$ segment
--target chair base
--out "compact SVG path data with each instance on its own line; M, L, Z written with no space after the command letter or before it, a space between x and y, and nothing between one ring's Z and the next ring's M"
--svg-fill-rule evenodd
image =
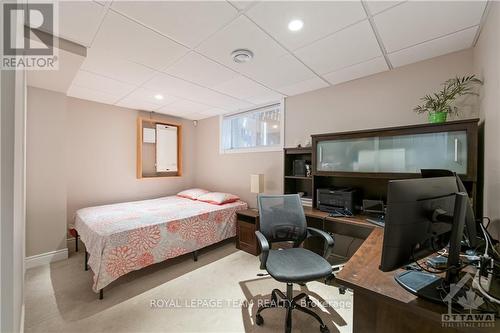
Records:
M293 297L293 283L287 283L287 291L286 295L278 289L274 289L271 294L271 301L259 307L256 314L256 324L260 326L264 324L264 320L260 313L264 310L270 308L284 307L287 310L286 315L286 320L285 333L291 333L292 325L292 310L295 309L314 317L320 325L320 333L329 333L329 329L323 322L319 315L309 309L313 304L312 300L308 296L307 294L303 293ZM302 299L305 299L305 303L307 307L300 305Z

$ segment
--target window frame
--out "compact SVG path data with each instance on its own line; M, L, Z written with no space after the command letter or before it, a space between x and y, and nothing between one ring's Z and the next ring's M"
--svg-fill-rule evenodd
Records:
M223 114L219 116L219 154L229 154L250 153L267 152L282 151L284 147L285 133L285 99L283 98L278 101L276 101L259 105L246 109L240 110L236 112L231 113ZM224 119L228 117L233 116L240 114L256 112L260 109L262 109L279 103L280 117L280 141L279 145L269 146L262 146L243 148L223 149L223 125Z

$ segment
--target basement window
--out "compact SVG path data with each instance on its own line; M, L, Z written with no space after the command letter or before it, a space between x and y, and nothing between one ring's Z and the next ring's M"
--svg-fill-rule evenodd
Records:
M220 153L252 152L275 151L281 151L283 147L284 135L284 116L283 103L274 103L242 112L221 116L220 133Z

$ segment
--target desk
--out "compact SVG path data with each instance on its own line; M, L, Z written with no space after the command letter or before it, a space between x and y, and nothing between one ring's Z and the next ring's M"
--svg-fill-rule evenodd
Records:
M366 221L365 217L361 215L352 217L330 217L328 213L312 208L304 207L304 211L307 221L307 226L317 228L332 233L348 237L355 240L352 245L353 252L342 248L347 246L339 239L334 250L342 254L333 259L333 263L344 262L370 234L373 229L378 227ZM259 229L259 214L257 210L253 209L246 210L237 212L237 248L254 255L260 254L260 250L255 235L255 231ZM305 247L321 254L323 250L323 244L321 240L317 239L311 239L306 241Z
M319 227L314 225L314 220L319 220L325 222L324 226L326 231L349 236L356 238L366 239L374 228L380 228L375 225L366 221L366 216L360 215L356 215L352 217L330 217L329 213L321 211L317 209L308 207L304 207L304 212L308 222L308 226L315 227Z
M441 323L441 314L447 313L447 308L443 305L433 303L419 298L403 289L394 279L394 274L400 271L388 272L379 271L383 240L383 228L374 228L366 240L346 264L343 269L337 276L338 283L354 290L353 333L366 332L403 332L407 333L416 332L498 332L500 325L499 319L495 324L496 328L442 328Z

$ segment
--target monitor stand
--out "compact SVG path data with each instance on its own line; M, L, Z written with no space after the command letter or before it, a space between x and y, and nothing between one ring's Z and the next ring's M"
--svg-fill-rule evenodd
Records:
M449 252L447 260L447 264L446 275L444 279L434 274L420 271L409 271L398 274L395 277L396 281L406 290L417 296L434 302L443 303L445 298L450 291L450 284L458 282L460 275L460 249L466 216L467 202L468 198L466 193L459 192L455 194L455 205L452 217L444 214L436 214L435 221L443 222L452 224L450 239ZM457 295L458 291L452 291ZM439 213L437 209L434 213Z
M431 273L416 271L406 271L395 275L396 282L409 292L417 296L430 301L443 304L444 303L444 299L450 291L450 287L443 278ZM461 289L455 297L462 295L463 291Z

